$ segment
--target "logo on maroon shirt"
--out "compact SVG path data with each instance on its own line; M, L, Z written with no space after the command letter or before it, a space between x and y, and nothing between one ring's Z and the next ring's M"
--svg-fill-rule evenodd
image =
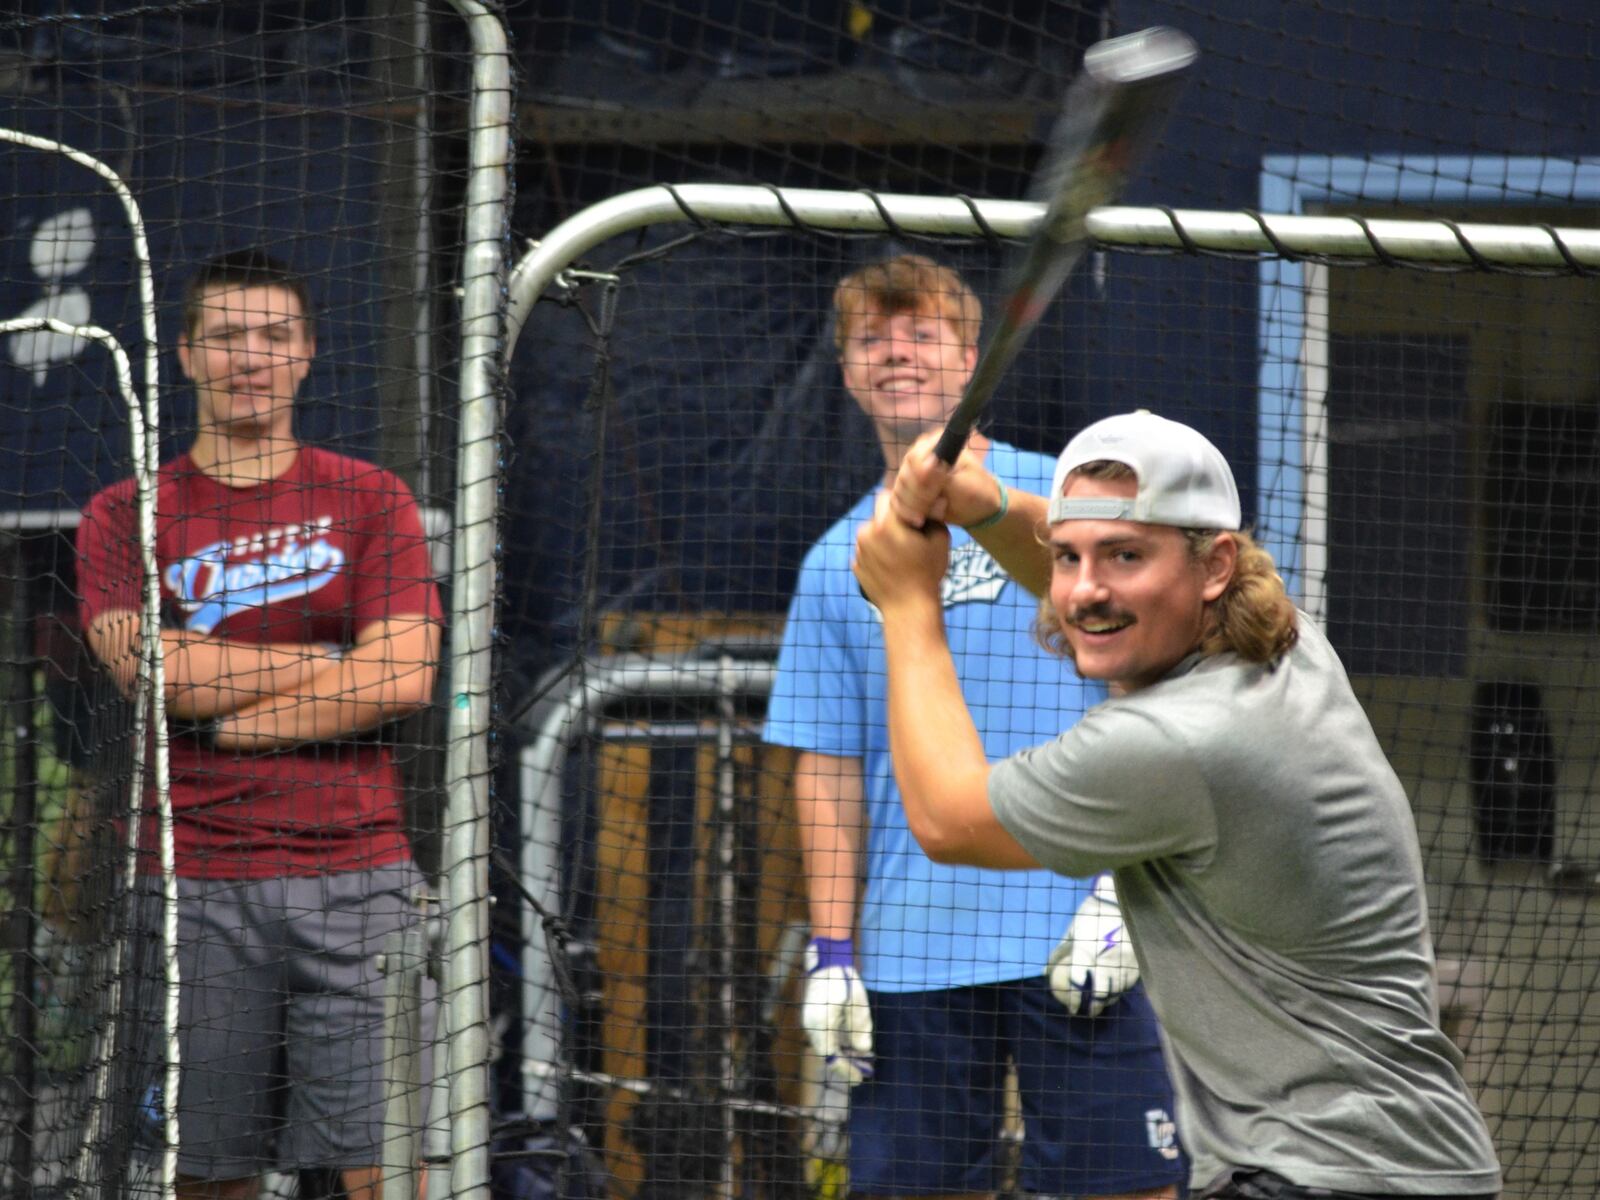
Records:
M240 612L311 594L334 580L345 561L344 551L326 537L332 518L324 517L313 523L276 527L251 536L220 541L202 547L167 567L164 581L188 615L184 627L203 634Z

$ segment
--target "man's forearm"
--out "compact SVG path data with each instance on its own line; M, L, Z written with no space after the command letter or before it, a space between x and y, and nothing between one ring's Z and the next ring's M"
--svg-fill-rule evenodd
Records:
M794 788L799 836L807 879L808 906L813 936L833 938L853 937L860 877L860 860L864 815L864 787L858 760L803 752L797 757Z
M1008 868L1029 868L1037 864L996 820L988 796L989 765L982 740L968 710L945 637L941 611L935 598L926 603L904 606L892 614L885 612L884 631L888 673L888 703L891 753L908 824L925 852L936 862Z
M318 671L325 669L333 662L327 647L311 644L281 644L261 645L171 631L162 632L167 706L172 716L188 720L205 720L228 715L260 701L264 697L304 687Z
M888 708L891 754L896 777L913 832L921 842L926 834L940 841L938 833L951 804L951 785L977 772L987 774L987 763L977 731L968 713L945 637L941 611L933 601L885 615L884 635L888 674Z
M814 865L807 867L808 889L808 912L813 937L849 938L854 936L859 885L858 874L859 852L856 846L837 845L821 848L809 858Z
M928 856L937 862L998 867L1030 867L1034 861L997 820L987 798L989 769L982 740L967 708L944 631L940 592L949 557L949 532L940 524L913 527L892 509L889 497L877 500L873 518L858 532L854 572L866 595L878 606L882 619L888 671L888 704L891 754L909 827ZM1023 512L1006 516L1024 521Z
M376 638L355 647L295 687L267 697L239 709L217 725L216 742L222 747L263 750L340 739L362 733L423 708L432 697L440 633L432 623L409 623L398 636Z
M234 712L269 695L302 686L331 661L328 647L316 644L288 643L258 644L169 628L160 632L165 701L171 717L186 721L207 721ZM142 650L140 614L131 610L110 610L92 619L84 630L90 649L124 694L131 696L137 685Z
M1049 588L1052 566L1050 549L1039 541L1039 531L1047 523L1048 503L1044 497L1013 490L1009 492L1006 515L997 524L971 532L971 536L989 553L1014 580L1035 596L1044 596Z

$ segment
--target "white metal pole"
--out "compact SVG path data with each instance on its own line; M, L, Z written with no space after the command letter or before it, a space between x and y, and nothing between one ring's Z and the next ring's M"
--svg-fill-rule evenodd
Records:
M461 324L460 402L452 579L444 862L445 892L445 951L441 986L444 1023L443 1068L448 1074L450 1158L446 1193L457 1200L488 1200L490 1146L488 967L489 752L492 653L496 580L497 438L502 356L512 112L509 50L500 20L477 0L451 0L468 24L473 61Z

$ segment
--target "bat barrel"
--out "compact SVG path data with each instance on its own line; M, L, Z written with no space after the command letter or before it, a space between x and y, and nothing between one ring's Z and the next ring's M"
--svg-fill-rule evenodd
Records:
M1132 85L1151 79L1175 77L1192 65L1199 53L1194 40L1171 27L1158 26L1099 42L1086 50L1083 62L1084 71L1111 85Z
M938 459L954 463L1002 377L1087 247L1087 213L1117 198L1136 154L1153 139L1198 51L1191 38L1172 28L1157 27L1097 43L1086 51L1082 70L1069 90L1061 115L1049 138L1043 166L1036 178L1035 197L1046 204L1046 211L1015 271L1008 295L959 404L952 413L934 450Z

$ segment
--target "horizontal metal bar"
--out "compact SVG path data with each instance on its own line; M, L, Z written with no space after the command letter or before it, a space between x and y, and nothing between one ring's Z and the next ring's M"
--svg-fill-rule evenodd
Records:
M719 731L719 722L712 720L701 722L631 722L625 717L607 718L598 735L607 743L628 743L664 740L687 741L703 741L716 737ZM738 745L762 745L759 722L752 718L747 720L744 730L734 730L733 739Z
M792 1118L807 1118L811 1111L803 1107L750 1099L718 1089L710 1096L696 1095L660 1082L615 1075L601 1071L593 1071L525 1059L521 1065L523 1074L542 1084L552 1080L577 1082L627 1092L639 1096L660 1095L679 1101L703 1104L714 1104L737 1111Z
M901 231L925 235L1027 237L1043 215L1043 206L1034 202L711 184L640 188L592 205L557 226L516 264L509 281L506 352L509 359L532 307L558 274L589 250L612 237L653 223L699 223L729 226L813 228L846 232ZM1103 246L1312 257L1352 263L1382 261L1561 272L1600 270L1600 230L1413 220L1107 206L1090 211L1087 224L1091 236Z
M1087 222L1090 235L1103 245L1297 256L1352 262L1383 261L1557 271L1600 269L1600 230L1511 224L1455 223L1450 221L1140 208L1113 206L1092 210Z

